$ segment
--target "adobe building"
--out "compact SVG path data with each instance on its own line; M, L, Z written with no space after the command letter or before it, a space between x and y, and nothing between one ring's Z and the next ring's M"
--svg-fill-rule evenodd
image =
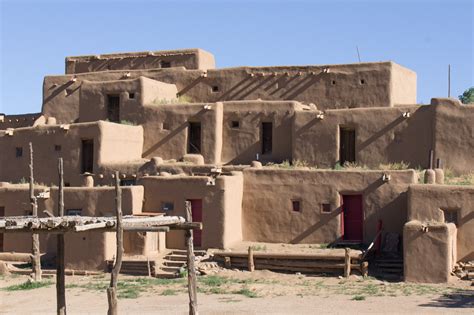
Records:
M36 186L40 216L57 213L57 159L63 156L65 172L65 207L68 215L112 216L114 194L112 174L118 169L124 189L124 213L138 215L183 215L185 201L191 201L194 221L203 222L203 231L195 231L195 246L199 248L229 248L243 241L297 244L356 244L366 246L375 241L378 253L402 260L405 280L417 282L447 282L456 263L474 260L474 186L443 185L444 168L458 175L474 172L474 106L460 104L456 99L433 98L430 104L416 104L416 73L393 62L362 63L343 65L216 68L213 55L200 49L66 57L66 74L44 77L42 112L22 115L0 115L0 216L29 215L28 188L24 183L28 176L29 142L33 144ZM113 259L116 239L107 233L68 234L66 259L69 269L104 270L107 260ZM184 248L184 232L174 231L167 233L126 233L125 256L141 259L155 259L170 249ZM28 237L12 234L0 236L0 251L28 252L32 248ZM55 239L42 236L41 245L45 260L55 256Z

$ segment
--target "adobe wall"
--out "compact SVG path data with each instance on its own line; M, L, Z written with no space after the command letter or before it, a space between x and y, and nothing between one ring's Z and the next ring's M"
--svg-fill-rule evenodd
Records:
M265 168L261 169L248 168L244 170L243 229L243 239L248 241L292 243L330 243L341 237L341 194L363 194L364 223L363 231L365 243L370 243L375 236L378 221L382 219L384 231L402 234L402 229L407 217L407 201L406 192L409 185L416 182L416 174L413 170L401 171L388 171L392 179L387 183L382 181L382 171L343 171ZM301 212L292 212L292 200L299 200L301 205ZM331 213L322 213L322 203L330 203Z
M156 101L170 101L176 98L177 89L175 85L160 82L143 77L131 80L123 80L100 82L83 81L80 90L79 122L88 122L108 119L107 106L107 95L118 95L120 98L120 112L123 112L125 108L132 108L136 110L145 103L152 103ZM122 116L119 120L126 120Z
M381 62L379 63L365 63L342 65L262 67L244 67L209 70L205 72L200 70L186 70L177 68L165 69L131 70L129 79L144 76L154 80L176 85L178 94L187 98L194 102L217 102L231 100L294 100L306 103L314 103L320 110L340 108L371 107L390 107L397 103L416 103L416 99L409 90L406 98L392 97L392 91L407 90L406 86L397 89L399 84L414 84L413 73L406 71L407 81L403 80L403 74L399 73L392 81L393 62ZM42 112L47 116L55 116L61 124L73 121L79 116L78 88L83 80L96 81L120 80L124 76L124 71L107 71L76 74L77 82L71 82L72 76L46 76L43 85L43 103Z
M8 128L18 128L32 126L36 120L37 119L43 114L39 113L35 113L15 115L7 115L0 113L0 130L4 130Z
M66 74L114 70L126 70L147 69L160 68L164 67L164 63L168 63L170 67L183 67L187 69L211 69L215 67L214 56L210 53L201 49L184 49L182 50L158 51L124 53L106 54L83 56L74 56L66 58Z
M81 144L83 139L94 139L94 170L98 169L98 165L108 162L127 161L141 158L143 143L143 129L139 126L132 126L103 122L70 124L68 130L64 129L59 125L43 125L30 128L21 128L15 129L12 137L0 132L0 147L4 153L0 155L0 180L10 182L19 182L22 178L27 179L29 175L29 142L33 143L35 182L49 184L57 183L57 173L51 170L56 170L59 156L64 158L64 181L72 186L78 186L82 185L81 154ZM16 148L22 148L22 157L16 157ZM128 150L123 150L124 146Z
M456 227L451 223L447 224L443 223L430 222L424 223L415 220L407 223L404 227L403 239L404 257L404 275L405 281L411 282L434 283L445 283L450 280L452 271L456 260Z
M220 176L215 179L215 185L210 185L211 178L206 176L151 176L140 178L139 184L145 186L145 200L143 208L145 212L165 212L162 208L164 202L173 204L175 210L165 211L167 215L185 216L185 200L202 199L202 213L203 217L202 248L226 248L234 243L242 240L241 223L242 214L241 209L242 201L243 177L241 173L233 173L230 175ZM185 248L184 231L170 231L167 235L167 248Z
M417 103L417 76L416 72L397 64L393 62L391 64L391 87L392 105L396 106L399 105L413 104Z
M410 167L415 168L420 167L425 168L429 167L429 153L432 148L432 141L434 113L434 108L430 106L410 105L412 106L399 106L392 108L364 108L341 110L329 110L324 113L324 119L320 120L317 116L318 111L297 111L295 115L293 149L293 159L310 162L321 168L332 168L339 160L339 127L349 127L355 129L356 139L355 147L356 155L356 162L360 165L366 165L376 169L380 163L387 163L404 161L410 163ZM403 112L410 112L410 118L402 117Z
M452 210L457 212L457 261L467 261L474 260L474 253L472 245L474 238L474 186L468 186L429 185L412 185L408 191L408 220L416 220L422 222L435 222L444 223L445 218L441 209L448 210Z

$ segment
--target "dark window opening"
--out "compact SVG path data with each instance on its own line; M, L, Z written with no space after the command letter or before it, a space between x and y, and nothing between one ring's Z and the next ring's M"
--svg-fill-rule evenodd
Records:
M331 204L327 203L323 203L321 206L321 212L324 213L330 213L331 211Z
M170 130L170 124L167 122L163 122L162 125L162 129L165 130Z
M334 79L332 82L332 85L335 85L336 83L336 81Z
M69 216L81 216L82 212L82 209L67 209L66 211L66 215Z
M299 200L292 200L292 210L295 212L301 212L301 205Z
M65 186L64 184L65 187L69 187L72 185L68 182L65 182Z
M214 93L219 92L219 87L217 86L212 86L212 92Z
M81 161L81 172L84 173L93 173L93 169L94 149L94 141L91 139L85 139L87 140L82 140Z
M263 122L262 125L262 132L261 130L262 136L262 154L271 154L272 152L272 123L268 122Z
M61 145L55 145L54 148L55 151L61 151L62 149Z
M16 147L15 153L17 158L20 157L24 156L23 155L23 148L21 147Z
M107 119L111 122L119 122L120 120L120 97L117 95L108 95L107 98Z
M231 128L239 128L240 126L240 122L238 121L232 121L231 124Z
M161 210L164 211L173 211L174 209L174 203L172 202L162 202L161 206Z
M197 122L190 122L188 128L188 153L193 154L197 154L201 153L201 123Z
M161 61L160 66L161 64L161 68L170 68L171 66L171 62L165 61Z
M129 99L134 99L135 97L135 93L129 93Z
M120 180L120 186L132 186L136 185L136 179L124 179Z
M360 82L361 84L365 84L365 80L363 79L361 79Z
M347 162L351 163L356 161L355 156L355 130L353 129L340 127L340 134L339 159L340 165L344 165Z
M444 216L444 222L447 223L454 223L457 227L458 223L458 209L442 209Z

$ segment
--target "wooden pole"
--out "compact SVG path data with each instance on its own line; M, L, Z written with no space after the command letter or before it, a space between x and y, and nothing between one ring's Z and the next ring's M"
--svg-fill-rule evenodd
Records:
M57 259L56 282L57 306L57 315L65 315L66 313L65 283L65 255L64 238L64 234L57 234ZM59 185L58 192L58 217L64 217L64 182L63 159L59 157L58 164Z
M249 246L248 249L248 271L253 272L255 269L253 253L253 249L252 246Z
M187 250L187 256L188 278L188 283L189 305L189 314L192 315L198 314L197 301L196 280L196 276L194 262L195 258L194 254L193 237L193 229L189 229L185 231ZM186 222L192 222L192 210L190 201L185 201L186 218Z
M41 281L42 278L41 271L40 244L39 235L38 233L32 233L32 257L33 255L32 263L32 267L35 281ZM33 149L31 141L29 144L30 158L29 168L30 172L29 181L29 187L30 201L32 212L33 217L38 217L38 211L37 200L34 194L34 179L33 156Z
M122 263L123 249L123 236L122 213L122 192L120 186L119 172L117 170L115 173L116 207L116 218L117 222L116 237L117 246L116 251L116 260L111 273L111 277L110 286L107 290L108 304L108 315L117 315L117 285L118 275L120 271Z
M349 248L345 248L345 260L344 273L344 277L346 277L346 278L350 276L351 268L351 263L350 250Z

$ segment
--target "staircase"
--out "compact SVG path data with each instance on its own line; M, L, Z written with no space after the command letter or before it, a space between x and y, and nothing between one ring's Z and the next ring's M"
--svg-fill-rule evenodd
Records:
M180 269L186 265L187 261L187 254L186 250L172 250L164 256L159 267L156 269L155 276L159 278L175 278L179 276ZM204 250L195 250L194 252L195 256L204 256L207 252Z
M374 270L377 275L382 278L390 280L403 280L404 268L403 256L399 255L391 255L387 256L383 255L374 258L373 267L374 265L375 270Z
M148 259L145 257L138 257L132 259L125 257L122 261L120 272L122 274L134 275L141 276L155 276L156 272L156 261L153 259ZM108 271L110 272L112 270L114 261L112 260L107 260L106 262Z

